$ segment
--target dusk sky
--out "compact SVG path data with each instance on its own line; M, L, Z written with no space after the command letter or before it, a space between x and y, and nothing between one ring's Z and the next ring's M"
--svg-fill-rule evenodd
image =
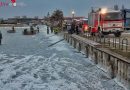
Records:
M48 14L46 13L49 12L50 12L50 14L56 9L60 9L64 12L64 16L71 16L71 12L73 9L76 13L76 16L87 16L88 13L91 9L91 7L107 7L111 8L116 4L120 6L120 8L123 4L126 8L130 8L130 0L17 0L17 7L5 6L3 7L2 5L0 8L0 18L5 18L17 16L23 16L25 15L29 17L40 16L38 17L43 17ZM9 0L0 0L2 2L9 2Z

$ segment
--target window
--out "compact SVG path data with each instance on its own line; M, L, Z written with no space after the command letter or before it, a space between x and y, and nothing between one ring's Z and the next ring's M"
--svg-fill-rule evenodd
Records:
M130 18L130 12L126 12L126 18Z
M102 20L118 20L122 19L121 14L122 13L114 12L112 13L108 13L104 15L101 16Z

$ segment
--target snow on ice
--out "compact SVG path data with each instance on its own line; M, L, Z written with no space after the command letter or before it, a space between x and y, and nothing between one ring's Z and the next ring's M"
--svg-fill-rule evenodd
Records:
M64 41L60 42L55 45L51 46L53 47L48 47L48 44L49 45L61 39L62 39L62 37L58 35L59 36L52 34L46 34L46 27L44 26L40 26L40 33L36 35L32 36L26 36L22 35L22 32L23 28L17 28L17 29L16 33L12 34L8 34L6 28L1 28L0 30L2 31L3 35L3 41L1 46L0 47L0 90L123 90L125 89L118 85L105 74L102 70L98 69L95 65L91 63L89 59L85 58L85 56L79 53L74 53L77 51L71 47Z

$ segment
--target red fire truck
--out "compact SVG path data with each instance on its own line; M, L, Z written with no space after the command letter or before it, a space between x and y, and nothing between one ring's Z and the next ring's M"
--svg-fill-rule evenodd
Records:
M101 9L95 10L97 11L92 10L88 15L88 23L90 30L91 35L95 35L96 33L101 36L107 35L109 34L113 34L117 37L120 37L122 32L123 32L123 20L121 15L121 11L117 10L109 10L105 8L103 9L99 8Z

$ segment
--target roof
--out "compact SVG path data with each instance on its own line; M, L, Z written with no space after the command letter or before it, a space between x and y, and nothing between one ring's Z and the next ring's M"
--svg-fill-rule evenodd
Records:
M125 10L126 12L130 12L130 9L122 9Z
M122 11L119 10L109 10L106 12L110 13L113 12L117 13Z

